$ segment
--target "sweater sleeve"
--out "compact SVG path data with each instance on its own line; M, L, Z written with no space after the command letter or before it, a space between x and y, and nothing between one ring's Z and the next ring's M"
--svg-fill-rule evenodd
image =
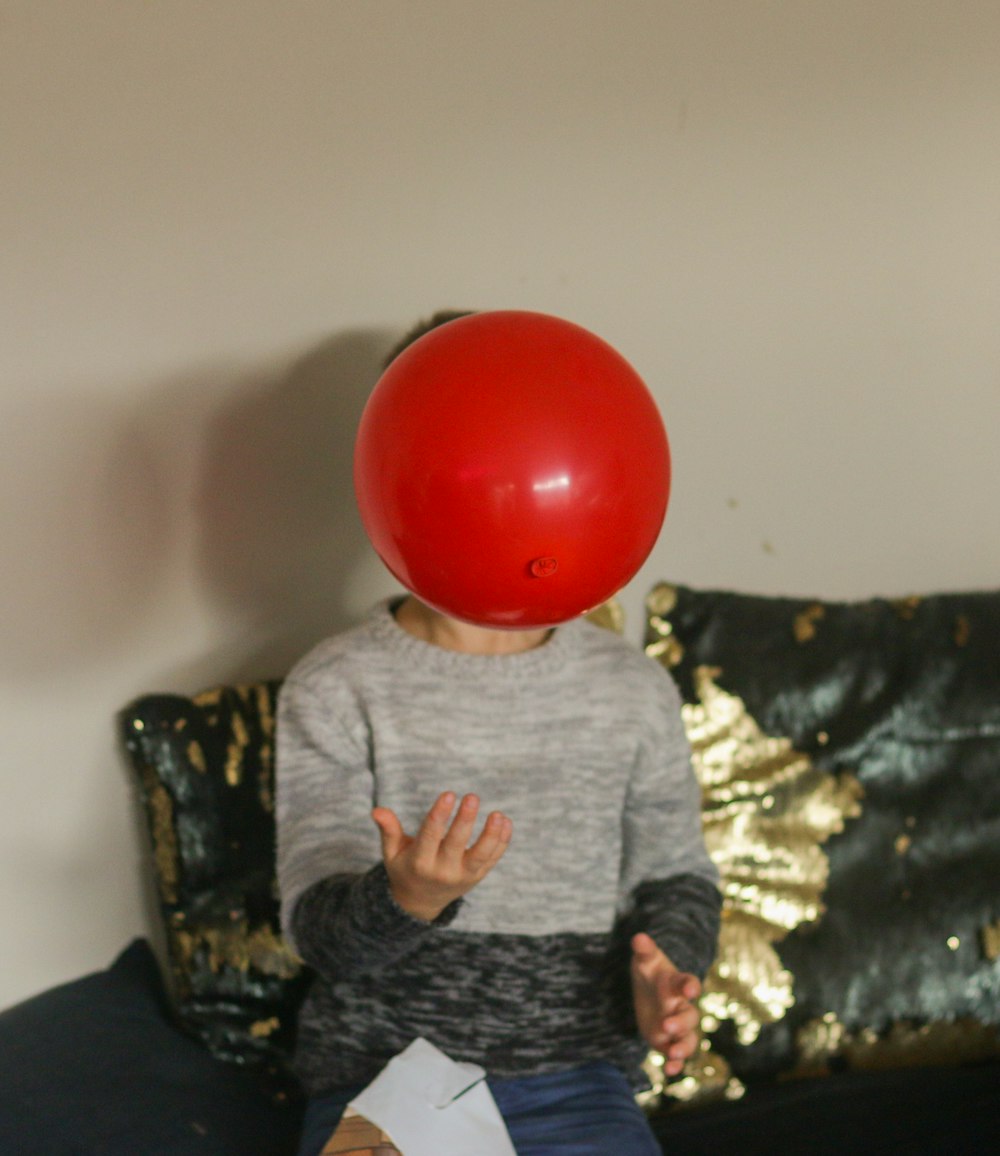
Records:
M690 749L683 725L680 696L671 677L657 668L658 687L646 734L630 781L623 819L623 885L629 932L648 932L679 969L703 976L711 964L717 948L721 905L718 870L706 850L701 817L701 792L691 764Z
M394 902L384 867L377 830L370 816L375 790L362 719L349 694L316 694L309 685L290 678L281 690L277 719L276 780L277 866L283 932L304 962L332 979L378 970L418 947L435 927L450 923L458 909L453 903L432 924L413 917Z
M362 875L333 875L315 884L302 894L292 914L293 939L303 960L329 977L343 978L379 970L419 946L425 939L430 928L449 925L460 907L460 901L452 902L431 924L414 917L398 906L392 896L384 867L380 864Z

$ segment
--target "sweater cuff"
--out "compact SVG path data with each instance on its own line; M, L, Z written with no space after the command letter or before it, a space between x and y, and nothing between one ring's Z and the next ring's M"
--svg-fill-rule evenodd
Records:
M397 927L400 934L410 934L419 933L428 929L446 927L452 923L460 910L463 900L459 898L449 903L431 922L412 915L398 904L392 894L391 887L384 863L380 863L361 878L363 884L367 889L367 900L371 905L373 910L383 912L386 923L386 934L393 934Z
M293 918L293 937L304 960L320 970L343 973L374 971L385 966L416 948L436 928L446 926L453 921L461 905L461 900L453 901L432 923L416 918L401 908L393 898L384 864L379 864L362 875L332 875L312 885L297 902Z
M632 929L648 933L679 970L692 973L702 979L714 960L717 949L722 898L716 886L703 877L691 873L662 880L643 883L635 890Z

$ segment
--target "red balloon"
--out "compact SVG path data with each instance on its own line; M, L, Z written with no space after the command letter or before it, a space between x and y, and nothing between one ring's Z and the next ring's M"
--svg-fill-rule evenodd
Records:
M601 338L566 320L527 311L495 311L458 318L426 333L394 359L378 382L363 412L355 447L354 480L362 521L376 551L398 581L430 606L456 619L494 628L531 629L565 622L605 602L632 578L653 548L665 515L670 485L670 457L666 434L654 400L635 370Z

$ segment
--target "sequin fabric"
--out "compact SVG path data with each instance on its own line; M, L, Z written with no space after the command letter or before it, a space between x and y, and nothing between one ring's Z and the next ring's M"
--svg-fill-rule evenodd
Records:
M659 584L647 599L647 651L671 669L686 699L686 720L704 793L706 835L722 874L726 905L718 959L706 982L702 1021L708 1042L670 1092L678 1100L738 1094L738 1081L767 1076L975 1060L999 1054L1000 968L996 963L1000 868L1000 594L988 592L844 603L755 596Z
M147 819L151 854L165 928L175 1012L182 1026L203 1040L217 1058L271 1072L281 1084L304 980L303 969L279 933L277 898L274 877L273 761L274 711L278 682L218 688L192 698L173 695L148 695L134 702L120 716L121 733Z

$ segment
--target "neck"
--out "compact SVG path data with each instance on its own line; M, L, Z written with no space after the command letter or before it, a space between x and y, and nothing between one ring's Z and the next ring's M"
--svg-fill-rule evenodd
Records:
M401 628L416 638L447 650L476 655L497 655L514 654L537 648L546 642L551 632L547 629L524 631L507 631L473 625L447 616L429 607L414 597L409 595L395 612L395 618Z

